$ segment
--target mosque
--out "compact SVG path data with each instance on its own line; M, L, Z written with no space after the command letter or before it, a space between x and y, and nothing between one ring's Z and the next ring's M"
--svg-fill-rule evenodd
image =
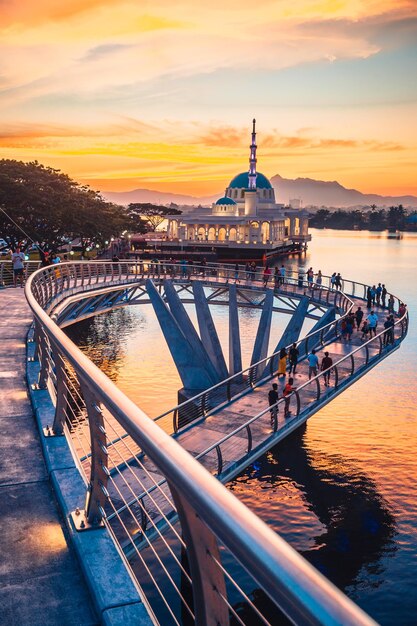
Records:
M172 248L180 247L180 251L213 252L218 259L225 260L243 259L248 260L264 260L268 257L273 257L288 251L304 249L311 237L308 232L308 211L295 209L276 203L274 189L267 177L257 170L256 120L254 118L250 148L249 167L248 172L243 172L234 177L226 188L224 196L220 198L212 205L211 210L206 209L204 213L195 211L185 215L168 215L167 240Z

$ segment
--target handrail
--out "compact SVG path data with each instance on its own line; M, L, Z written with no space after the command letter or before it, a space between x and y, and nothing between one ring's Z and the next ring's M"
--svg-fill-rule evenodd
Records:
M277 403L270 405L235 429L194 457L199 460L243 430L248 428L251 424L267 413L285 403L285 398L280 398ZM358 347L348 354L341 358L332 365L331 369L337 371L338 367L347 360L351 360L354 364L354 355L365 349L367 352L371 344L378 340L379 344L382 345L382 340L386 330L379 333ZM299 395L302 390L317 383L324 376L325 372L321 370L317 375L308 380L300 386L296 386L296 391L291 393L287 398L289 398L297 393ZM407 312L395 322L395 326L401 326L409 317ZM354 367L351 371L351 377L354 373ZM321 397L319 391L317 401Z
M297 624L350 625L371 625L375 622L329 582L209 473L171 437L167 434L123 393L65 334L49 316L38 302L35 294L41 295L52 286L46 285L48 275L43 268L28 278L25 293L35 318L36 335L42 359L47 358L50 349L68 362L75 373L82 389L91 422L97 420L97 425L90 422L91 444L96 451L92 458L89 501L96 510L103 512L103 500L98 496L99 492L109 497L105 484L108 474L104 473L100 483L96 474L105 461L94 438L98 431L103 435L103 423L107 423L107 412L148 456L166 478L173 494L184 535L190 566L196 614L195 623L202 624L208 615L217 615L219 624L229 623L229 610L234 610L227 598L223 572L218 565L220 558L218 542L228 550L280 609ZM64 368L57 368L56 376L63 375ZM98 497L98 509L94 499Z

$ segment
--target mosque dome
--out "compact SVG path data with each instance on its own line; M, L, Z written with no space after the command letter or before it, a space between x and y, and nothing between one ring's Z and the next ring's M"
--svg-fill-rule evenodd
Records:
M249 189L249 172L243 172L234 177L227 188ZM261 189L272 189L272 186L269 180L261 173L257 172L256 177L256 188Z
M231 198L225 196L219 199L214 203L217 205L236 205L236 202Z

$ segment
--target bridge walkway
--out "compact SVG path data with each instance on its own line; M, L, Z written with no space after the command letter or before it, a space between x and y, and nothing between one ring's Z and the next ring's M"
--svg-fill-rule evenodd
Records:
M330 387L324 387L323 379L299 390L302 419L297 415L295 394L291 399L290 408L293 414L288 418L284 417L283 403L280 404L276 425L272 423L268 405L268 391L272 382L278 382L280 398L286 379L269 378L208 415L190 424L172 435L180 444L223 482L227 482L264 451L274 446L318 409L317 386L320 386L320 407L341 391L335 388L335 373L331 374ZM171 496L162 476L149 458L123 439L109 447L109 468L113 476L112 484L117 483L117 493L113 495L116 500L119 495L121 505L130 500L130 509L123 520L124 528L120 533L122 537L129 526L133 536L137 535L140 544L143 540L143 533L138 529L131 513L134 509L141 514L149 536L153 535L157 526L164 527L167 520L175 514ZM326 349L335 363L363 344L361 333L355 329L350 342L344 343L338 338L317 351L320 363ZM354 371L364 366L371 368L380 352L380 345L375 343L369 347L367 356L365 349L356 353L354 359ZM294 385L300 388L308 379L308 364L304 358L298 365ZM339 383L351 377L353 364L347 359L337 367ZM120 430L116 430L110 421L105 420L109 439L116 439L120 434ZM366 317L367 311L364 301L358 297L349 296L354 303L354 310L361 305ZM379 330L388 311L379 307L373 307L379 317ZM165 418L158 423L168 432L172 432L172 424ZM264 411L263 415L250 424L249 443L247 422ZM117 536L120 520L113 518L112 525ZM127 464L123 461L130 452L131 463ZM125 542L128 554L130 545Z
M26 336L32 317L22 289L6 289L0 291L1 314L0 319L0 552L0 622L8 625L29 624L33 626L88 626L99 624L74 553L69 547L43 459L40 442L25 384Z

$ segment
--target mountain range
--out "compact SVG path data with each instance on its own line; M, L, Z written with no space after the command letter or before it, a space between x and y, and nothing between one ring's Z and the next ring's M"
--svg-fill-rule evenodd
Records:
M365 194L355 189L346 188L336 181L323 181L307 178L286 179L277 174L270 179L275 190L276 202L288 204L291 199L301 199L304 207L368 207L374 204L380 207L402 204L406 207L417 208L417 197L412 195L396 196L385 196L377 194ZM136 189L126 192L103 192L102 195L111 202L123 205L136 202L145 203L152 203L166 205L172 203L180 205L211 205L215 200L223 195L222 191L215 195L198 197L189 195L171 193L145 189Z

